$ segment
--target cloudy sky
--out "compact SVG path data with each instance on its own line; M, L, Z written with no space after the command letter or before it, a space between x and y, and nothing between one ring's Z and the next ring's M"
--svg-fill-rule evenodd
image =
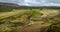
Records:
M0 0L0 2L6 2L11 3L15 3L19 5L23 5L30 6L60 6L60 0Z

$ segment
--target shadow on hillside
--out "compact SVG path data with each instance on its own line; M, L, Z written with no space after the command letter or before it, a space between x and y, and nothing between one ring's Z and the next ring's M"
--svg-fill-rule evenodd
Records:
M0 12L9 12L13 10L14 9L10 7L0 6Z

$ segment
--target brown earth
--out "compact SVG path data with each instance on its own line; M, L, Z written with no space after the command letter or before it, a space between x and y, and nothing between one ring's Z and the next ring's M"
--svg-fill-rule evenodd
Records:
M38 23L40 22L36 23L32 25L27 26L17 30L14 32L42 32L46 30L47 30L47 28L51 25L48 23L44 23L42 22Z

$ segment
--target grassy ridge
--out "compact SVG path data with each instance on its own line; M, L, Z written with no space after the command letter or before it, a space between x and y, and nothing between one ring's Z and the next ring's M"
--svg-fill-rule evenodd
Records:
M20 18L20 16L21 16L28 13L32 14L31 18L40 17L42 15L44 15L36 10L29 10L31 9L27 10L16 10L14 9L10 12L1 13L0 18L0 22L4 22L15 21L15 19ZM22 18L22 20L23 20L23 19Z

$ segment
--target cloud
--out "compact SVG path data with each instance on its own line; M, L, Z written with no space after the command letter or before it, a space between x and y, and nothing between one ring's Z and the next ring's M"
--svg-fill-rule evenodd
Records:
M11 3L16 3L17 0L0 0L0 2Z
M56 1L58 0L0 0L0 2L12 3L14 3L20 5L32 6L60 6L60 0Z

